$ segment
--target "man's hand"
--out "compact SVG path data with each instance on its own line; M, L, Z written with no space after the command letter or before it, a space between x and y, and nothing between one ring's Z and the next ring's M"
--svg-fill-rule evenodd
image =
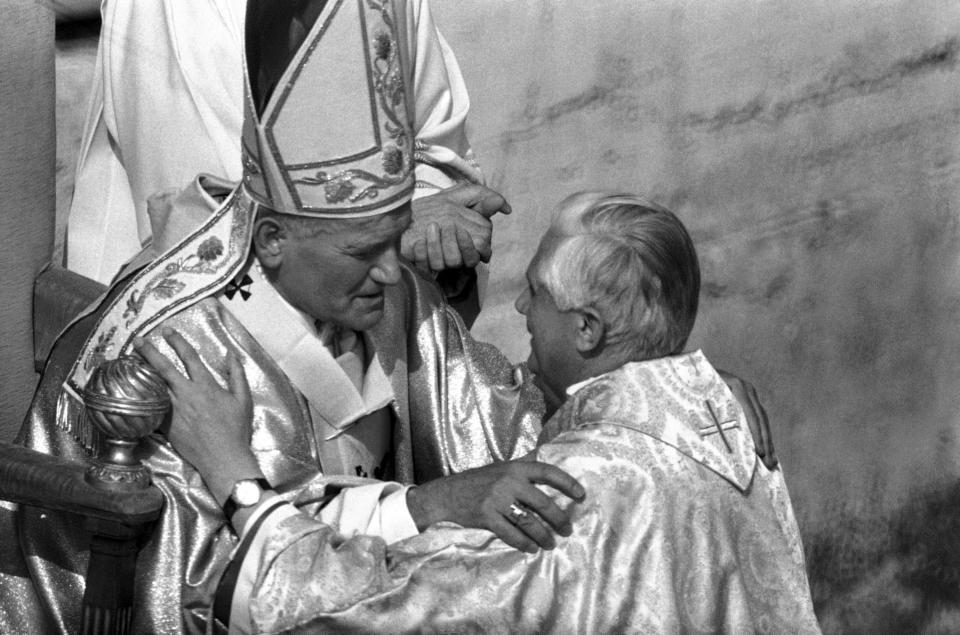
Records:
M229 389L223 389L207 368L194 348L179 334L166 327L161 331L167 342L175 351L186 368L187 376L182 375L175 365L146 340L138 339L133 343L136 349L166 381L169 387L172 406L172 418L168 439L180 455L195 467L214 496L221 505L226 501L235 482L247 478L261 478L263 474L250 448L250 440L252 421L252 400L243 367L234 354L227 353Z
M417 199L412 202L412 223L401 238L401 255L426 271L440 272L446 269L464 267L473 268L481 261L486 262L491 258L492 223L490 219L497 211L508 215L512 209L501 194L481 185L467 184L455 186L432 195Z
M718 373L728 386L744 411L756 448L757 453L768 469L775 469L779 463L775 452L767 414L758 397L754 386L739 377L718 369Z
M435 480L408 491L407 501L410 512L420 530L435 522L446 520L468 527L488 529L508 544L523 551L534 553L538 548L551 549L557 545L550 527L567 537L572 531L568 514L555 504L552 499L537 488L534 484L546 484L577 501L582 501L585 491L579 482L555 466L532 461L521 460L496 463Z

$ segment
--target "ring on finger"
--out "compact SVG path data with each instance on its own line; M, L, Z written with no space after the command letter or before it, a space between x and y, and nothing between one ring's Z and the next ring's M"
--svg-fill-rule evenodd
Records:
M527 520L530 516L530 512L518 503L512 503L509 507L508 518L514 525L519 524L523 521Z

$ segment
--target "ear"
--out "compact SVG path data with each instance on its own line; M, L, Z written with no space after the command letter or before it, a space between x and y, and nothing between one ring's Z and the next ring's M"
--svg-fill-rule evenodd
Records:
M258 259L265 268L274 269L282 264L284 247L289 237L289 233L282 223L275 218L267 217L256 219L253 230L253 248Z
M577 350L583 355L588 356L599 352L605 335L605 326L599 313L591 307L574 311L575 325L576 329L575 342Z

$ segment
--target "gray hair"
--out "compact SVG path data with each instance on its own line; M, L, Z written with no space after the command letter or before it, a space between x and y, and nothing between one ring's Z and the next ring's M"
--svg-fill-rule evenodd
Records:
M573 195L561 203L545 238L547 249L535 266L534 279L548 291L561 311L594 308L604 321L607 344L623 348L635 361L681 353L696 319L700 280L699 264L692 240L680 220L669 210L634 195L603 192L584 192Z

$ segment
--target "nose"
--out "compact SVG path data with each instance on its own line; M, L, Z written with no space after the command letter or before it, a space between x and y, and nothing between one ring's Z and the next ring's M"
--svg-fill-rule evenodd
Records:
M529 307L530 297L529 289L525 287L515 301L515 308L521 315L526 315Z
M400 280L401 274L397 250L396 246L391 246L380 256L370 271L370 277L380 284L387 286L397 284Z

